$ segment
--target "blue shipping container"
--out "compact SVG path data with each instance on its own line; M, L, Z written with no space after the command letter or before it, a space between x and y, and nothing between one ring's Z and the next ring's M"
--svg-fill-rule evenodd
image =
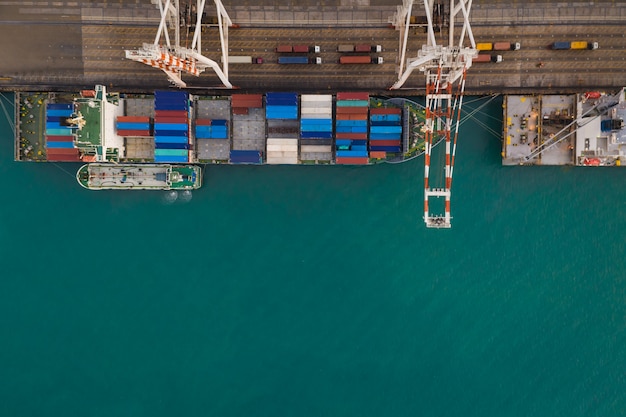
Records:
M188 143L188 138L184 136L155 136L155 143Z
M184 156L165 156L155 155L154 158L154 162L161 163L181 163L188 162L188 157Z
M70 117L73 112L72 110L58 109L47 109L46 111L46 115L49 116L53 116L66 117L64 118Z
M158 142L156 143L155 144L155 149L189 149L189 144L187 143L162 143Z
M46 147L50 149L70 149L74 148L74 146L73 142L46 142Z
M61 103L48 103L45 107L49 110L73 110L73 104Z

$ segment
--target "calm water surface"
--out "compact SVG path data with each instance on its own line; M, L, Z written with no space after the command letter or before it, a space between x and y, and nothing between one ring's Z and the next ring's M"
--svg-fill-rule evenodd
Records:
M90 192L79 188L74 178L76 164L13 163L12 132L0 113L0 171L4 179L0 210L0 416L303 416L494 416L626 416L626 177L622 170L557 167L500 167L500 139L489 131L501 129L501 100L494 100L463 123L455 173L452 230L426 230L421 220L423 158L399 165L367 167L207 167L204 187L187 203L166 204L161 192Z

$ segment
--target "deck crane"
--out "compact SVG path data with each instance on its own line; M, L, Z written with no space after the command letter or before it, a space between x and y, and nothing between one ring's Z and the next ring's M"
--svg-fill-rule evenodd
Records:
M153 4L158 6L161 16L159 27L153 44L144 43L142 48L135 50L125 50L126 58L143 63L162 70L167 74L171 82L179 87L186 87L186 83L180 78L183 72L197 76L207 68L212 68L226 88L233 88L228 78L228 26L234 26L220 0L213 0L216 5L222 55L223 69L214 61L202 55L201 50L201 22L206 0L196 0L197 17L192 42L189 48L181 47L180 42L180 0L151 0ZM168 28L174 32L174 39L170 38ZM165 45L161 45L164 40Z
M451 228L450 200L453 169L465 83L466 72L470 67L477 51L469 20L472 0L449 0L448 39L446 43L438 43L435 34L435 25L441 25L444 4L436 0L423 0L427 23L427 42L419 51L416 58L408 58L404 69L411 13L414 0L404 0L390 22L400 31L400 46L401 54L398 72L398 80L390 89L400 89L416 67L426 75L426 98L425 121L423 129L425 140L424 201L424 220L428 228ZM433 145L445 139L445 167L434 168L445 170L445 182L440 186L431 187L430 178L431 156ZM432 215L429 208L430 199L445 197L444 214ZM455 24L463 22L459 35L455 36ZM434 10L439 21L435 23ZM470 45L464 46L466 39ZM454 134L451 132L454 125Z

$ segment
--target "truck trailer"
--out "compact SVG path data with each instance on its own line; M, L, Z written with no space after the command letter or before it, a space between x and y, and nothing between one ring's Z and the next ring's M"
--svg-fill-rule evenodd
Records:
M477 43L475 48L479 51L489 51L493 50L498 51L514 50L518 50L521 48L521 44L518 42L510 43L512 42L497 42L493 43Z
M471 60L474 63L490 63L488 62L498 63L502 62L502 56L500 55L479 54Z
M228 56L228 60L229 64L261 64L263 63L263 59L262 57L240 56Z
M598 42L576 41L572 42L566 41L559 41L551 44L551 49L556 50L594 50L599 48Z
M382 45L359 44L355 45L349 44L342 44L337 46L337 52L343 53L360 52L382 52Z
M383 64L383 57L373 57L362 55L349 55L345 56L341 56L339 60L339 64Z
M300 45L290 45L284 44L276 46L276 52L279 53L320 53L321 49L317 44L312 46L299 44Z
M278 59L278 64L321 64L323 60L319 57L309 58L306 56L279 56Z

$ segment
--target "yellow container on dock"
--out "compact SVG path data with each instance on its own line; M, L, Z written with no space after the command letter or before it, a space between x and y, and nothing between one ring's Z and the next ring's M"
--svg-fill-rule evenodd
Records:
M571 42L571 49L587 49L588 47L588 42L584 41L574 41L576 42Z
M476 49L479 51L491 51L493 48L493 44L491 43L477 43L476 45Z

